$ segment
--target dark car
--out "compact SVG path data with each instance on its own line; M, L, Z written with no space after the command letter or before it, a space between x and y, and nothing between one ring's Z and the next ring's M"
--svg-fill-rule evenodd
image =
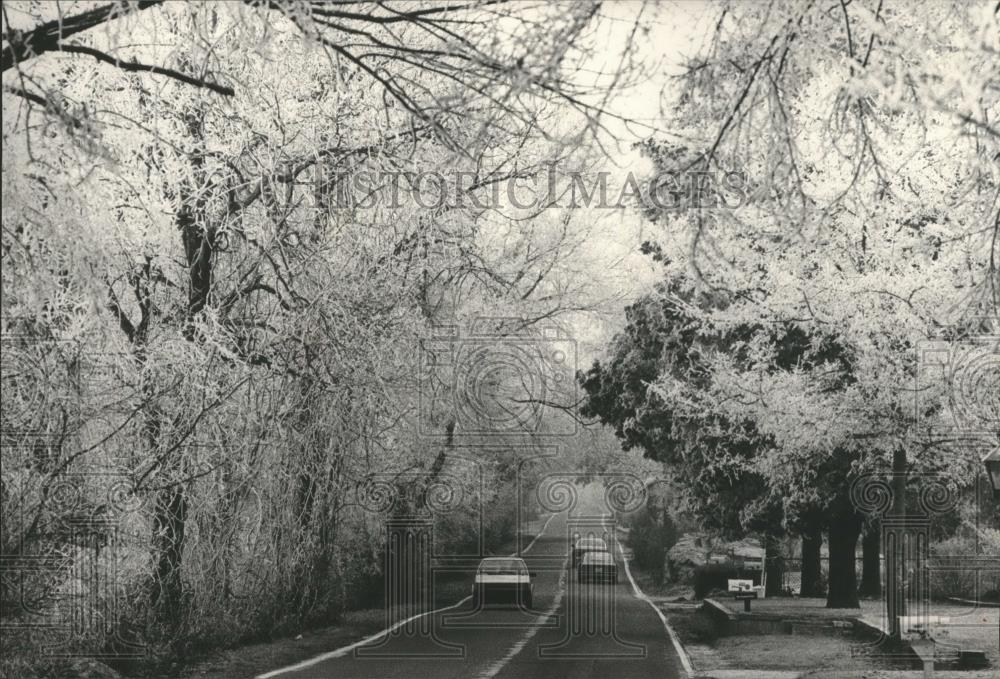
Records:
M577 540L572 550L570 567L575 570L579 565L584 555L590 552L599 552L608 553L608 548L606 543L603 539L594 537L584 537Z
M473 604L476 609L492 601L521 604L524 608L532 608L533 589L532 576L523 559L510 557L490 557L482 560L477 571L473 587Z
M583 557L578 567L577 574L579 582L606 582L616 584L618 577L618 568L612 556L607 552L587 552Z

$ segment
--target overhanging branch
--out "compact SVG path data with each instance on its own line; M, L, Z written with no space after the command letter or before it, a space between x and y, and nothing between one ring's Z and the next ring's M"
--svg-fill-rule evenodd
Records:
M80 45L59 45L58 50L62 52L88 55L93 57L99 61L110 64L124 71L131 72L147 72L154 75L163 75L183 83L198 87L207 89L226 96L232 96L236 93L232 88L202 79L189 76L175 70L158 66L139 63L135 61L125 61L96 49Z
M0 72L4 72L18 64L45 53L59 49L59 41L73 35L118 18L134 11L140 11L161 4L163 0L140 0L136 2L128 2L122 0L72 16L59 18L42 24L28 31L21 31L13 29L3 32L3 38L8 44L4 47L0 56Z

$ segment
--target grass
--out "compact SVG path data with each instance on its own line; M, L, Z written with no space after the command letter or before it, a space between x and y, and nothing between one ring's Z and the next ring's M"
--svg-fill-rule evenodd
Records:
M972 649L985 651L993 667L1000 667L1000 608L977 608L946 602L931 602L929 615L951 618L947 624L937 626L932 630L932 634L939 642L956 645L963 649ZM863 617L866 621L881 625L883 616L882 602L876 601L863 601L862 605Z
M681 596L691 600L693 592L689 587L668 583L662 584L631 562L631 570L637 583L647 595L659 602L697 671L709 674L716 670L794 671L809 679L923 679L923 671L915 668L903 669L898 660L890 669L888 660L878 657L883 651L872 652L867 640L855 635L838 633L831 628L828 634L821 630L806 634L764 634L723 636L711 617L703 610L669 605L668 601ZM1000 662L1000 609L975 609L950 603L934 602L929 614L951 618L949 625L939 628L940 641L968 649L984 650L993 665L990 669L971 671L936 671L937 679L995 679ZM877 626L882 622L882 601L862 601L860 609L827 609L823 598L776 597L752 601L752 614L798 620L847 620L858 617ZM724 594L713 598L742 616L742 605Z
M950 618L949 623L935 627L931 634L935 639L943 643L953 644L965 649L985 650L994 668L1000 666L1000 608L977 608L946 602L931 602L929 611L930 615ZM825 609L825 600L820 598L771 598L756 600L752 603L752 613L798 619L842 619L859 617L870 623L884 628L882 601L862 600L860 609ZM735 605L731 599L721 597L714 599L734 612L742 614L742 605Z
M718 628L710 616L700 608L692 610L669 610L669 622L677 633L680 640L685 647L697 645L713 645L720 637Z
M754 600L751 605L751 614L758 614L798 619L839 620L858 617L863 613L864 609L829 609L825 607L825 599L813 598L774 597ZM731 595L712 596L715 601L725 606L735 613L743 614L743 603L734 601Z
M670 621L695 667L702 672L717 670L805 670L821 667L836 669L858 669L851 657L851 640L833 636L802 636L786 634L719 636L716 627L706 612L699 611L670 611Z
M698 671L726 670L803 671L819 668L848 671L856 673L885 667L887 662L858 651L864 647L864 642L857 637L835 633L783 634L721 635L712 618L702 609L694 610L669 610L669 619Z
M715 637L705 630L706 623L690 615L681 615L671 612L671 621L699 669L759 669L790 670L820 668L831 674L816 674L817 677L869 677L890 676L894 679L907 679L909 672L885 675L889 662L880 658L856 638L828 635L748 635ZM935 627L931 634L938 642L986 652L992 666L989 670L960 673L965 678L994 677L1000 662L1000 608L978 609L951 603L932 602L929 614L950 618L949 623ZM804 620L821 620L859 618L877 625L882 625L882 601L861 601L861 609L826 609L824 599L773 598L753 601L751 615ZM721 596L715 600L742 616L742 606Z
M620 533L618 537L629 561L630 572L643 593L655 601L693 600L694 590L689 584L670 582L665 580L661 581L658 574L653 574L641 568L634 559L632 550L628 544L628 534L623 530L619 529Z
M717 661L721 667L712 667L707 669L721 669L726 667L768 670L808 670L820 667L832 669L859 670L863 661L852 657L852 641L848 638L829 636L807 636L775 634L769 635L722 637L715 645Z
M630 569L637 584L644 593L655 601L670 601L683 599L689 601L693 599L693 588L685 584L665 582L660 582L656 577L637 568L634 562L630 562Z

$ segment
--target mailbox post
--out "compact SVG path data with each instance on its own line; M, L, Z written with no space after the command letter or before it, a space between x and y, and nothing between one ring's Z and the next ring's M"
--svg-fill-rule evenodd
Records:
M758 598L758 588L755 587L752 580L736 579L728 579L728 590L734 594L734 599L744 601L744 612L751 612L751 601Z
M735 598L738 600L743 600L745 612L751 612L751 601L757 598L757 592L753 590L748 591L743 591L735 593Z

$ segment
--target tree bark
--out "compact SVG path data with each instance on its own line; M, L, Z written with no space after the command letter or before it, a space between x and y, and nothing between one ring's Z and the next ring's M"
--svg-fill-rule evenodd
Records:
M665 551L663 558L662 575L660 585L664 582L668 582L672 583L677 581L677 576L670 559L667 553Z
M181 573L188 505L185 484L179 481L159 492L155 501L151 547L155 581L152 596L152 602L161 619L173 623L179 620L182 602L182 584ZM213 231L206 227L202 228L204 217L204 198L191 196L182 192L182 205L176 217L176 224L180 232L188 266L189 287L184 334L189 341L196 341L195 325L197 316L207 305L212 284ZM136 329L133 345L142 352L136 355L144 362L149 319L149 291L145 288L137 288L137 297L143 310L143 317ZM148 416L147 443L151 451L157 449L161 433L158 409L153 409L153 414ZM174 473L183 472L181 451L175 451L162 461L163 470ZM197 139L201 140L203 117L200 113L188 116L189 132ZM202 179L204 159L196 158L193 162L200 183ZM147 259L146 281L150 277ZM164 477L170 479L169 473Z
M152 548L155 558L155 585L152 595L152 603L162 621L177 622L182 603L181 563L183 554L187 507L186 496L179 485L160 491L157 497L154 516Z
M0 58L0 72L6 71L16 65L49 51L59 50L61 40L131 13L161 4L163 0L140 0L132 5L121 3L111 3L69 16L62 16L25 31L12 31L9 36L5 33L4 37L8 42L8 46L3 49Z
M905 550L897 530L896 537L891 543L887 543L886 560L886 611L890 637L897 640L902 637L898 617L906 614L905 594L906 586ZM893 521L898 525L905 524L906 510L905 494L907 478L907 462L905 449L897 448L893 453L891 484L892 492L892 505L890 511Z
M861 517L851 508L838 512L832 517L829 533L830 566L826 608L859 608L858 587L856 571L856 547L862 524Z
M202 229L194 213L186 205L178 215L177 219L189 269L189 294L185 332L186 337L190 342L196 339L195 324L198 316L207 306L212 287L213 267L214 229L208 228Z
M881 577L881 522L875 521L867 526L862 542L863 554L863 567L861 584L859 593L862 598L880 598L882 594Z
M802 535L802 560L800 597L818 597L824 594L821 578L821 550L823 539L822 530L815 529Z
M765 562L764 566L765 570L766 578L765 596L777 596L782 594L782 590L784 567L784 560L782 555L780 542L777 537L770 535L765 535Z

